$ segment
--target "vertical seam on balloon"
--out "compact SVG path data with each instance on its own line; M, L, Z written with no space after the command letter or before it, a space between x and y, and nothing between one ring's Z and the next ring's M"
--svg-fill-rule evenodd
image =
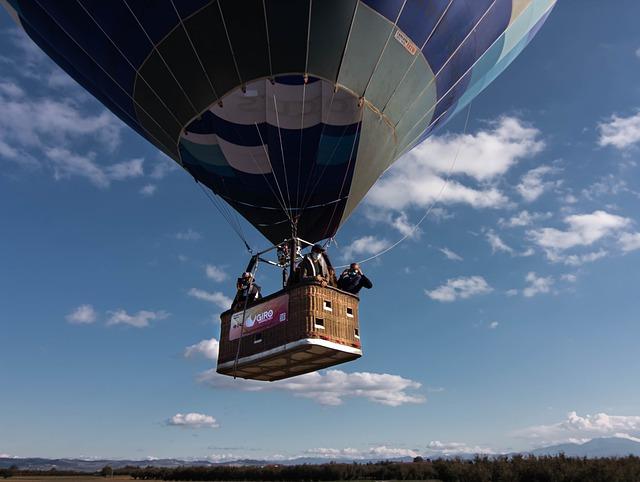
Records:
M397 127L411 109L416 103L429 89L436 81L438 77L449 63L457 54L468 39L475 31L496 4L497 0L493 0L485 12L470 30L469 32L456 48L453 53L449 56L445 62L435 74L433 78L429 82L415 98L413 102L403 111L395 125ZM437 103L431 108L433 109ZM423 120L424 116L419 120Z
M310 0L309 5L306 46L305 69L303 87L302 101L301 120L298 164L296 188L296 207L299 207L299 198L301 167L301 161L304 131L304 120L306 97L306 89L308 81L308 68L310 44L311 24L313 5L313 0ZM321 113L321 123L322 121L322 111ZM322 99L322 92L321 97Z
M170 139L172 136L140 105L96 60L81 46L79 42L72 37L60 24L57 19L48 12L41 4L39 0L35 1L41 9L47 13L56 24L82 51L90 59L112 80L114 84L122 90L130 100L144 112ZM170 153L172 150L156 137L136 119L123 108L123 112L146 132L161 145L165 147ZM102 92L116 105L118 105L106 92ZM29 21L25 19L26 23L30 25L34 30L39 32Z
M435 109L437 106L457 85L475 66L484 56L507 32L511 26L508 26L504 31L483 53L452 86L427 112L426 114L406 132L409 133L425 118L428 112ZM407 151L412 144L425 132L439 121L449 110L448 109L440 115L437 119L433 121L417 136L411 141L403 151L403 153ZM542 17L553 8L554 4L552 3L543 13Z
M284 149L282 140L278 109L275 91L275 85L274 87L273 100L277 126L278 130L278 134L280 146L282 162L283 170L283 174L285 182L286 192L287 190L288 207L292 207L289 188L288 183L288 178L285 164ZM275 171L272 170L275 178L276 174Z
M350 25L349 30L345 44L341 54L340 60L334 84L337 84L343 64L345 55L347 51L349 44L359 5L360 5L360 0L357 0L354 9Z
M362 93L362 97L366 97L366 92L379 66L393 34L394 30L397 26L397 24L407 2L407 0L404 0L395 20L392 25L388 36L384 46L382 50L379 55L373 70L370 75L368 80Z
M449 0L449 2L432 30L425 41L420 48L420 55L415 56L415 57L409 66L406 70L402 77L385 103L380 110L383 114L385 110L389 103L396 93L399 87L405 79L419 58L423 58L428 67L430 68L429 64L423 51L429 41L433 36L449 10L454 0Z
M343 193L347 177L350 171L351 165L354 161L354 154L355 146L359 139L359 134L362 123L362 117L357 127L352 146L350 154L349 162L342 181L340 190L338 195L338 199L343 199L342 193ZM327 225L323 234L323 239L327 237L327 233L331 227L336 211L338 207L338 202L334 207L331 217ZM360 112L364 112L363 108Z
M309 194L309 198L306 202L309 184L315 172L317 163L314 163L311 168L305 184L305 189L303 193L302 200L300 207L303 211L310 200L311 195L317 184L317 182L314 187ZM324 116L322 113L322 128L319 136L318 147L319 147L323 137L326 126L328 123L328 117L330 116L333 103L337 90L334 83L334 87L332 90L332 94L331 99L329 105L327 117L327 122L325 122ZM322 177L327 166L325 165L322 172L320 177ZM334 154L336 149L338 147L334 147ZM346 132L346 125L345 130Z
M173 113L160 96L144 77L141 74L133 64L126 56L123 51L119 48L115 42L107 33L81 2L80 0L76 0L76 1L115 48L136 74L149 88L159 101L166 109L169 114L173 117L177 124L181 125L180 121ZM134 88L133 92L135 93L135 81L134 84Z
M129 0L121 0L125 5L149 41L152 46L153 50L155 50L169 73L176 83L189 103L195 114L199 112L178 80L161 53L139 20L127 2Z
M287 209L283 194L275 172L272 165L267 147L263 139L259 128L257 123L254 123L260 139L261 145L265 153L267 161L271 169L271 173L275 181L281 200L281 206L286 215L289 219L292 223L292 220L290 210Z
M273 77L272 58L271 54L270 37L268 25L268 20L266 8L265 0L262 0L265 24L266 38L267 44L268 56L269 68L270 76Z
M222 9L220 0L218 0L217 3L223 25L230 50L231 50L232 57L237 75L241 86L243 85L243 83L234 51L231 40L226 23Z
M210 86L216 100L219 98L216 91L212 81L208 73L205 68L201 58L196 49L187 28L182 19L173 0L170 0L173 8L186 35L190 45L207 80Z

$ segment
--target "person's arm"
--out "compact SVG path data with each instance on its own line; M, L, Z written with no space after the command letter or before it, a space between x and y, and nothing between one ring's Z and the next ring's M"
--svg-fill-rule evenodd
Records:
M371 289L373 286L373 285L369 278L361 272L360 273L361 278L360 282L361 286L367 289Z

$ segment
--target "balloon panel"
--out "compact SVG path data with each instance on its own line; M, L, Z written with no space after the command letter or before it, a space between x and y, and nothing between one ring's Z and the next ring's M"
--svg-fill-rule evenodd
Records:
M37 44L67 72L115 114L213 190L272 241L278 242L291 234L291 223L297 223L299 236L313 242L333 235L384 171L402 154L423 140L481 92L520 53L546 19L556 0L193 0L135 0L50 2L42 0L9 0L3 4Z

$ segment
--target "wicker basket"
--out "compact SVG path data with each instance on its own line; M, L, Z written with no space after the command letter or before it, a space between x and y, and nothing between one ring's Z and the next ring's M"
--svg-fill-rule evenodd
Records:
M217 371L222 374L252 379L272 381L306 373L356 359L362 355L358 321L358 297L331 287L324 287L317 284L299 284L268 296L249 308L246 314L247 322L242 323L242 312L227 311L221 315L221 332ZM282 307L284 318L278 307Z

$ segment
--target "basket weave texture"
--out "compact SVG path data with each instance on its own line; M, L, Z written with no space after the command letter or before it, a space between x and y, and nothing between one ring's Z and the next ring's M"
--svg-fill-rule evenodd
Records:
M265 297L258 305L285 293L289 294L288 320L266 329L255 335L246 335L239 339L230 341L229 338L232 310L228 310L221 315L221 331L218 364L235 360L238 349L238 343L240 343L239 359L264 352L306 338L318 338L354 348L360 348L358 316L358 297L331 287L326 287L316 284L299 284Z

